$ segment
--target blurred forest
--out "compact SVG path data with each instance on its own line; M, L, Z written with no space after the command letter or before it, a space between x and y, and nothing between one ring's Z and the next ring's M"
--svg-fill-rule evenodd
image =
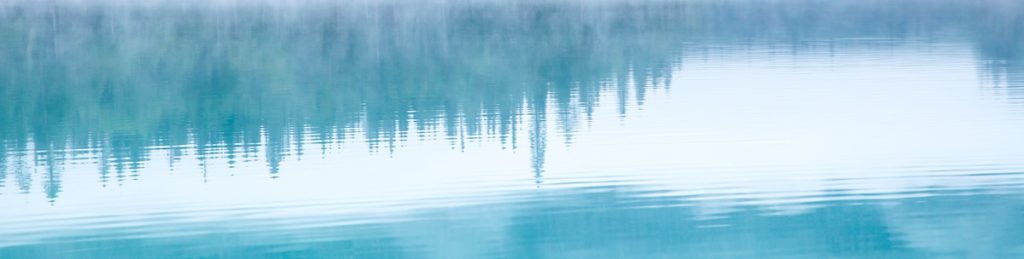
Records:
M617 106L621 117L626 117L627 106L643 104L646 90L669 87L673 70L686 64L685 54L713 51L742 51L744 47L767 46L794 51L838 44L863 44L862 48L882 48L917 42L965 42L974 45L978 63L997 86L1011 89L1024 87L1024 4L1014 1L897 0L893 1L747 1L556 2L499 3L490 1L421 3L295 4L114 3L0 2L0 185L14 181L27 192L29 167L45 168L47 194L57 195L62 161L91 158L98 163L102 181L140 171L155 150L166 150L176 156L195 155L199 160L218 159L233 164L245 157L262 156L273 175L284 156L303 154L303 144L339 143L354 138L365 139L371 152L395 152L410 135L449 140L455 148L467 141L494 140L509 148L519 148L517 139L527 138L536 174L541 172L549 135L568 138L589 119L600 102ZM550 122L559 132L546 132Z

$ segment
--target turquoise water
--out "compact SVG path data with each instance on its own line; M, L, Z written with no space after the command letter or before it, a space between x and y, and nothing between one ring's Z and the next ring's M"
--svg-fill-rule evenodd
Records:
M1024 4L1017 1L887 0L868 1L750 0L716 1L367 1L363 2L153 1L138 3L105 1L15 1L0 2L0 258L151 258L184 257L241 258L545 258L1024 258L1024 29Z

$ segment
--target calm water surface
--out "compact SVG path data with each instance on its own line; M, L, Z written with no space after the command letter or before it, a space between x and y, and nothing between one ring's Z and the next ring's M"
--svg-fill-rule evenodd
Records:
M220 2L23 1L0 1L0 258L286 257L423 258L680 258L764 257L801 258L1024 258L1024 3L1009 0L727 1L564 1L304 2Z

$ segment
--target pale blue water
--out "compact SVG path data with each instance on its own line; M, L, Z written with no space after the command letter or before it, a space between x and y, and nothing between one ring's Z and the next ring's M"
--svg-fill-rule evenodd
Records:
M0 258L308 258L1024 258L1024 29L1024 3L1009 0L735 1L368 1L216 2L0 1Z

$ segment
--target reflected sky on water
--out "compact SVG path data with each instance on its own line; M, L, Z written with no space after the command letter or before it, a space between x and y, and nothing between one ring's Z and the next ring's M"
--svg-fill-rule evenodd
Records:
M699 1L508 3L485 1L324 3L238 3L0 2L0 182L0 257L162 257L188 255L226 257L598 257L950 257L997 258L1023 254L1024 135L1024 6L1014 1L750 1Z

